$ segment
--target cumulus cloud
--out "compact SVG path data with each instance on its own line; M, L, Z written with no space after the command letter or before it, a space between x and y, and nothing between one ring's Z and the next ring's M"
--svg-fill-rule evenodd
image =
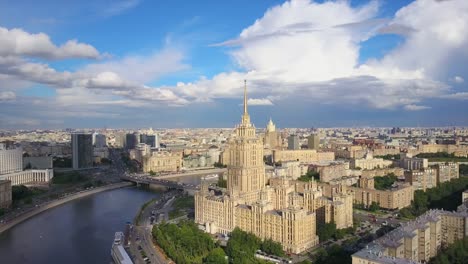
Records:
M383 109L395 109L420 110L422 106L414 104L429 98L439 98L443 95L450 93L450 86L445 83L447 66L452 58L466 56L468 50L466 36L468 21L468 2L461 0L438 2L431 0L418 0L399 10L392 19L377 19L379 4L375 1L353 8L348 1L342 1L318 3L304 0L290 1L270 9L252 25L244 29L237 38L213 45L234 47L230 53L233 59L246 72L233 72L216 75L210 80L204 78L192 83L179 83L176 88L180 93L202 101L207 101L217 98L241 96L242 92L241 85L243 79L248 79L250 84L249 90L257 97L280 96L284 98L296 96L300 100L314 100L318 102L342 104L363 104L369 107ZM381 59L372 59L360 64L359 57L362 42L380 34L399 34L405 38L402 45L396 47Z
M78 42L77 40L70 40L60 46L56 46L45 33L41 33L33 34L17 28L11 29L0 27L0 56L24 56L36 58L53 59L82 58L95 59L99 57L100 53L92 46L88 44Z
M248 100L248 104L254 106L258 106L273 105L272 101L270 99L266 98L259 98L257 99L253 98L249 98Z

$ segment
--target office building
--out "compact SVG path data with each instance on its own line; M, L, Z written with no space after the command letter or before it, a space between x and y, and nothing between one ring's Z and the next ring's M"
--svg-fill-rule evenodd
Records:
M0 181L6 180L9 181L12 186L16 185L27 184L32 184L49 182L53 177L53 169L43 169L23 170L23 163L22 148L13 145L8 147L4 144L0 144Z
M311 149L319 150L320 146L320 139L318 134L310 134L308 138L308 148Z
M107 146L106 140L106 136L102 134L94 133L93 136L93 146L97 148L103 148Z
M298 135L293 134L288 137L288 150L299 150L300 148L300 144Z
M372 154L373 153L368 152L364 158L360 159L352 159L350 165L350 167L354 169L371 170L381 168L386 168L392 165L394 163L393 162L389 160L385 160L382 158L374 158Z
M159 146L160 142L159 143L159 138L158 134L151 135L145 134L140 134L140 143L143 143L148 145L152 148L157 148L161 147Z
M138 143L138 141L137 134L133 133L126 134L125 148L128 149L134 149Z
M0 143L0 175L3 174L18 172L23 170L23 152L21 147L17 147L13 146L7 147L5 143Z
M93 166L93 157L92 134L86 134L76 133L71 135L72 155L72 165L73 169L89 168Z

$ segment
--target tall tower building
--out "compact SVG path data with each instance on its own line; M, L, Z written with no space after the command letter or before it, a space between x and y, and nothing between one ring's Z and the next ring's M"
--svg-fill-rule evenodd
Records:
M288 150L298 150L300 149L299 138L297 135L293 134L288 137Z
M279 134L277 130L276 132L276 127L271 118L270 118L269 122L268 122L263 140L264 140L264 144L266 148L275 149L281 148L282 144L282 141L280 133Z
M318 134L311 134L308 138L308 147L309 149L313 149L317 150L319 149L320 139Z
M93 155L92 134L83 134L77 133L71 135L72 157L72 165L73 169L86 168L93 166Z
M247 98L247 87L245 81L244 92L244 109L241 122L235 129L235 137L229 138L227 151L229 152L227 166L228 171L227 174L228 190L233 193L236 192L240 194L257 191L261 190L265 185L265 168L263 160L263 141L256 136L256 130L250 121L250 117L248 113Z

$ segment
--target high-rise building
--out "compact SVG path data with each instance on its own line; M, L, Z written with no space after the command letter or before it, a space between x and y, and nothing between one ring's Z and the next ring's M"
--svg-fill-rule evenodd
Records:
M299 150L300 148L299 137L297 135L293 134L288 137L288 150Z
M126 134L125 148L128 149L134 149L138 143L138 141L137 134L133 133L134 134Z
M319 148L320 143L320 139L318 134L310 134L308 138L308 147L309 149L313 149L318 150Z
M267 125L265 133L263 140L264 140L264 144L266 148L275 149L281 148L282 144L282 139L280 133L279 134L277 130L276 132L276 127L271 118L270 118L269 122Z
M263 159L263 143L261 138L256 136L254 125L250 121L250 117L247 110L247 90L245 86L244 91L244 111L240 124L236 126L235 133L228 140L228 145L223 156L223 163L227 165L227 189L222 192L211 190L209 184L203 183L200 191L195 193L195 221L204 226L206 232L227 234L237 227L244 231L249 232L263 239L271 239L282 244L283 248L288 252L299 253L318 244L318 237L316 233L316 224L334 222L339 229L353 226L352 204L353 200L352 193L338 191L333 193L331 197L325 197L315 181L309 182L295 181L290 175L272 177L267 184Z
M147 134L140 134L140 143L143 143L148 145L152 148L159 148L159 139L158 134L151 135Z
M71 135L72 155L72 165L73 169L86 168L93 166L93 157L92 134L86 134L76 133Z
M94 134L93 135L93 145L97 148L101 148L106 147L106 136L102 134L98 134L96 133Z

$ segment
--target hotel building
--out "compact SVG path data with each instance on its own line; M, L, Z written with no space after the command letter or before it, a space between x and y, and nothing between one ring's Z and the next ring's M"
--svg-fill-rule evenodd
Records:
M229 139L224 162L227 166L227 189L210 188L206 183L202 183L201 190L195 194L195 221L204 227L208 233L230 233L236 226L263 239L271 239L282 244L284 250L294 253L299 253L318 244L318 237L316 233L316 225L321 222L335 222L338 228L352 227L352 193L337 193L330 197L324 197L321 188L314 182L302 182L296 181L289 177L274 177L270 179L268 185L265 175L265 166L263 160L263 140L255 135L255 127L251 123L247 108L247 90L245 86L244 91L244 111L241 122L235 129L235 135Z

